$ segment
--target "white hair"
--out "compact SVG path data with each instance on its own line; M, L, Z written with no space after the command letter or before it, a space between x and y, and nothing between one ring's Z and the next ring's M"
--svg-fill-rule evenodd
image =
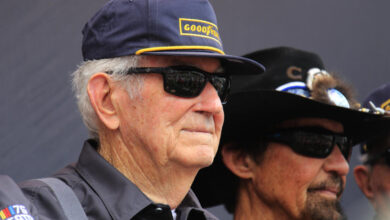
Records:
M139 74L127 74L128 68L137 67L142 56L124 56L126 57L121 57L97 60L85 61L79 65L78 69L72 74L72 82L73 88L79 109L84 123L89 131L90 137L96 140L99 140L98 125L98 119L96 114L91 105L89 97L87 93L87 86L90 78L96 73L101 72L110 73L112 79L120 83L121 86L126 89L131 99L139 96L143 85L143 77Z

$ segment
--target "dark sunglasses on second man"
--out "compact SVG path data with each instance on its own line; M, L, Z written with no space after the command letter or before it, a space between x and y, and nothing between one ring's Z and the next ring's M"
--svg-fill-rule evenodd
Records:
M285 144L289 146L294 152L304 156L316 158L325 158L329 156L333 150L333 148L337 145L343 155L348 162L352 151L353 143L351 139L341 134L336 134L329 131L325 129L314 127L305 127L303 128L295 128L285 129L273 132L266 135L267 140Z
M176 96L190 98L198 96L203 91L208 81L212 84L216 90L222 102L222 103L226 103L230 87L230 76L228 75L217 73L210 73L197 68L192 66L184 66L154 67L144 67L132 68L128 70L128 74L142 74L155 73L163 75L164 89L167 92Z

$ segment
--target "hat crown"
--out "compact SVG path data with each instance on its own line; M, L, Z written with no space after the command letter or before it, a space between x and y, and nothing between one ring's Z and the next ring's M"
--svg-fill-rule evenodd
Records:
M141 54L144 52L160 50L175 50L179 49L198 50L223 54L223 49L218 30L216 17L213 9L208 0L111 0L100 9L84 27L83 32L83 40L82 49L84 60L108 58L137 54Z
M306 84L309 73L315 71L319 72L324 71L324 65L320 57L316 54L289 47L275 47L277 48L272 48L255 52L247 55L245 57L256 60L260 60L267 70L262 76L251 82L246 85L248 90L259 89L275 90L282 85L292 82L301 82Z

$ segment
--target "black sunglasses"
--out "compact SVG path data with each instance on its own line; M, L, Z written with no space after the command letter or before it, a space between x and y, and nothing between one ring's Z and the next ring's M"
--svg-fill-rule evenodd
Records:
M353 143L351 139L345 136L338 134L333 133L325 129L308 127L309 128L296 128L286 129L278 131L273 132L266 135L266 139L270 141L282 143L287 145L292 148L293 151L301 155L310 157L319 158L325 158L329 156L333 150L334 146L337 145L342 153L348 162L352 151Z
M366 164L374 165L375 164L379 162L380 160L380 159L384 158L384 163L389 166L390 166L390 148L389 148L384 151L384 152L376 154L377 155L372 156L371 155L365 163Z
M181 66L157 67L144 67L132 68L128 70L127 74L140 74L155 73L163 75L164 86L164 90L169 93L181 97L190 98L198 96L203 90L208 82L212 84L216 90L220 98L222 103L226 103L230 87L230 76L226 74L212 73L207 72L192 66L186 66Z

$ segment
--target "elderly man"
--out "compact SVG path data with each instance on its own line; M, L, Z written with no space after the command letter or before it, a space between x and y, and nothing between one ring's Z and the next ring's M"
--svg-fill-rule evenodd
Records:
M73 74L74 88L83 119L91 134L91 139L85 142L78 162L58 172L53 179L31 180L21 184L21 192L9 178L3 177L0 191L1 219L31 218L43 219L215 219L212 215L201 208L197 199L189 189L199 169L211 164L217 151L224 117L222 102L226 101L230 85L230 75L240 72L250 74L257 74L263 72L263 67L256 62L246 58L224 55L214 12L208 1L204 0L183 1L179 0L114 0L107 3L84 27L82 51L85 60ZM69 198L75 195L77 200Z
M348 163L353 144L363 138L361 130L370 129L374 120L379 120L381 116L360 112L352 109L358 106L345 84L331 74L325 71L321 59L315 54L287 47L279 47L256 52L246 56L264 63L267 70L263 75L246 80L236 87L237 91L229 97L229 102L224 106L226 117L221 142L221 147L217 157L212 166L200 171L192 187L203 205L208 206L224 204L230 212L234 212L234 219L295 220L335 220L344 218L339 202L344 188L349 167Z
M390 127L381 127L382 131L367 141L366 144L362 145L363 165L359 165L354 168L354 174L356 182L364 194L369 200L373 206L376 212L375 220L386 220L390 219ZM382 112L386 111L387 115L390 110L390 84L386 84L372 92L366 99L364 106L378 112Z

